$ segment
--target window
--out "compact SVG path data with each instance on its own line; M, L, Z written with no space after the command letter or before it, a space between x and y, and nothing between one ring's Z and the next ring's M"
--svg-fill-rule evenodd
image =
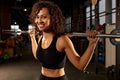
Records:
M107 5L106 0L100 0L99 3L99 24L102 25L105 23L106 23L106 3ZM116 23L116 0L110 0L112 1L109 0L107 1L113 2L111 3L112 13L110 13L112 16L112 23ZM90 26L90 7L89 5L86 9L86 28ZM95 22L95 11L94 13L95 8L96 7L92 6L92 15L91 13L92 19L92 24L96 23Z
M112 9L115 8L116 8L116 0L112 0Z
M116 0L112 0L112 23L116 23Z
M90 29L90 6L86 8L86 29Z
M87 13L86 16L87 18L90 17L90 7L87 7L86 12Z
M100 23L102 26L105 22L105 16L103 16L98 19L100 19Z
M106 4L105 0L100 0L99 5L99 22L101 25L105 23L105 4Z
M112 23L116 23L116 13L112 13Z
M99 13L104 12L105 12L105 2L106 4L105 0L100 0L99 5Z
M67 17L69 18L66 18L66 29L65 27L66 32L71 32L71 17Z

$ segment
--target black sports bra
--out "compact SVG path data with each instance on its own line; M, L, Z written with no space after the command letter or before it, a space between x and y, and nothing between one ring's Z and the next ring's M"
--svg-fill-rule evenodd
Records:
M41 63L43 67L50 69L57 69L61 68L65 66L66 58L65 53L63 52L59 52L56 48L57 37L53 37L53 39L50 45L47 49L43 49L41 46L42 41L42 37L38 45L38 48L36 54L37 58Z

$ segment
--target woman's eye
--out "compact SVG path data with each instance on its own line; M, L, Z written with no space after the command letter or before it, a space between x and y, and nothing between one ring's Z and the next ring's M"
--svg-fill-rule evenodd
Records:
M39 16L36 16L36 18L39 18Z
M48 18L45 16L41 17L44 18Z
M36 16L36 19L42 18L40 19L46 19L48 17L46 16Z

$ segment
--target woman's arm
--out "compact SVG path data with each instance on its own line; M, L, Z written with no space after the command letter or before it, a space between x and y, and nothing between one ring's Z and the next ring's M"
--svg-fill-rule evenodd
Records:
M36 51L38 46L38 44L36 40L36 36L35 38L36 35L34 30L30 30L27 32L29 32L31 43L32 48L32 52L35 58L37 59L36 55Z
M96 37L95 38L96 34L97 34L99 33L94 30L92 31L87 31L87 35L88 35L87 39L89 40L89 43L87 48L83 55L82 57L81 55L81 63L85 65L84 67L83 65L83 70L85 70L91 59L93 55L95 49L98 41L100 39ZM87 60L86 61L86 59L87 59Z
M74 66L80 70L84 71L89 63L91 59L95 49L96 45L98 41L98 38L90 38L95 36L96 35L92 33L92 35L90 32L88 36L92 36L90 37L89 38L89 43L88 47L82 56L79 56L74 47L73 43L72 42L68 37L68 36L63 37L61 40L62 40L62 44L66 53L67 56L70 61Z
M31 37L31 42L32 48L32 52L35 58L37 59L36 56L36 52L38 45L35 37Z

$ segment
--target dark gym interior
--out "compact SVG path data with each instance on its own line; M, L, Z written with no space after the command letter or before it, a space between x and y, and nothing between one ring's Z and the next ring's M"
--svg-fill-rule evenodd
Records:
M32 55L31 42L27 33L23 33L7 32L7 30L12 30L12 26L16 26L18 30L19 29L23 31L27 31L29 27L30 23L28 19L33 5L36 1L37 0L0 0L0 80L37 80L40 74L41 65L39 63ZM112 34L112 32L115 34L120 34L120 1L118 0L96 0L97 2L94 6L91 0L50 0L56 3L61 9L66 19L66 33L70 33L74 32L81 33L85 33L88 29L101 31L100 32L103 34ZM91 61L87 68L86 72L82 72L77 69L67 60L65 68L67 76L70 80L120 80L120 41L119 39L109 38L104 37L106 38L100 38L100 39L97 46ZM74 37L70 39L73 41L76 50L79 54L81 56L87 47L88 43L88 41L86 37Z

